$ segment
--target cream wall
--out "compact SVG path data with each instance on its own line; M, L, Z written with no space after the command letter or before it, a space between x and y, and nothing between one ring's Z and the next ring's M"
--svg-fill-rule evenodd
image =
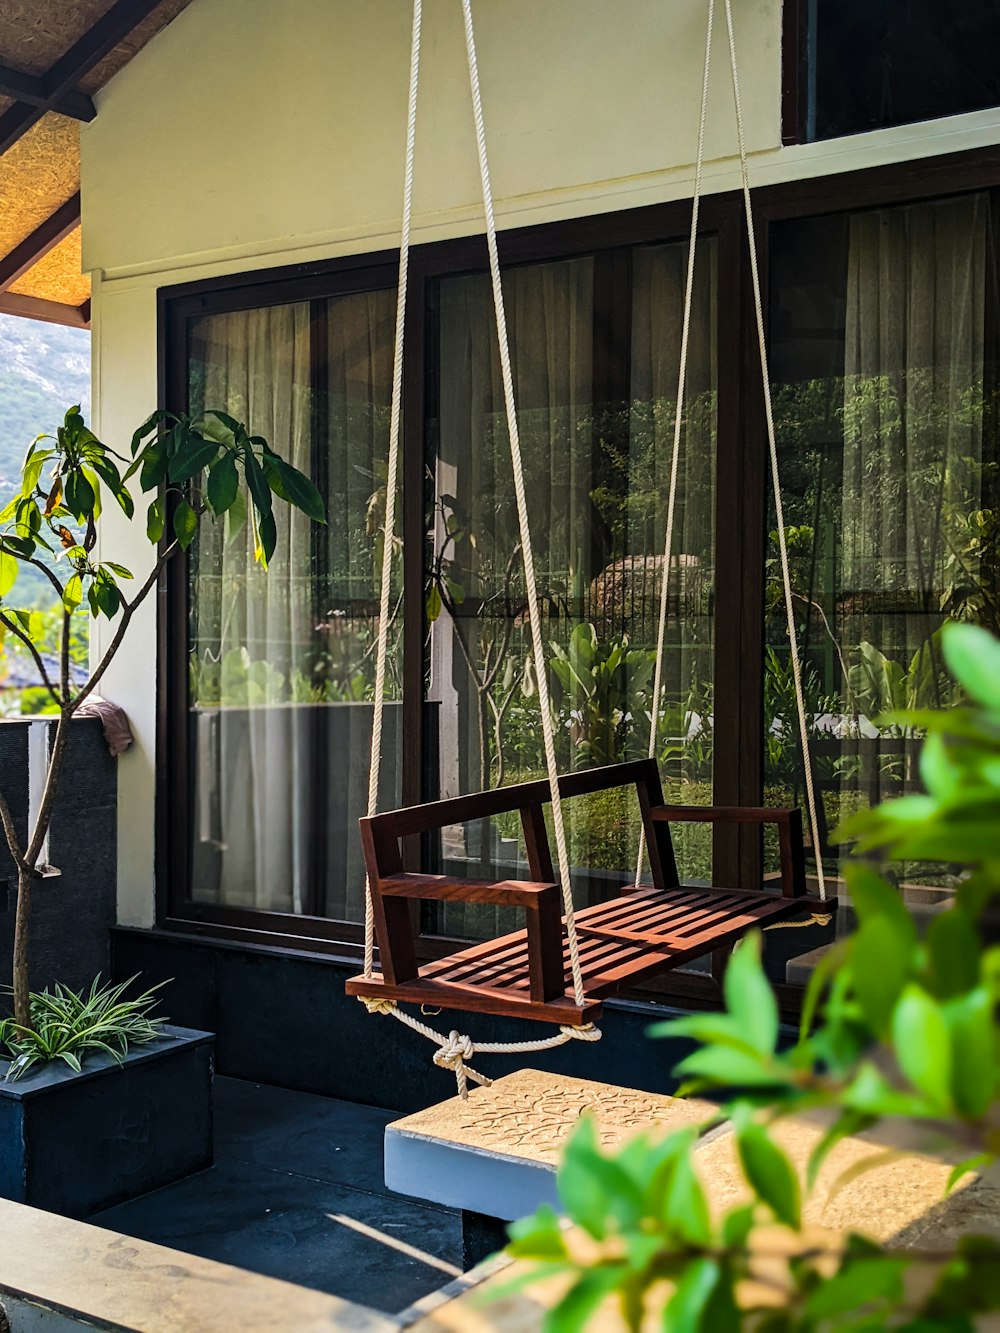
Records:
M409 45L409 0L195 0L101 92L96 121L82 129L84 264L94 275L94 401L99 431L110 442L124 441L156 401L156 293L158 286L240 270L390 247L397 243ZM476 0L474 7L489 151L501 227L647 204L690 195L700 89L705 0ZM1000 114L993 111L811 146L780 148L780 0L734 0L743 100L754 181L763 184L1000 141ZM414 207L416 241L467 233L482 226L459 0L426 0ZM155 705L155 615L149 605L103 689L129 711L138 745L120 764L120 918L131 925L152 923ZM725 32L720 13L707 135L706 189L729 189L738 183ZM105 554L127 561L138 575L149 558L145 545L123 522Z

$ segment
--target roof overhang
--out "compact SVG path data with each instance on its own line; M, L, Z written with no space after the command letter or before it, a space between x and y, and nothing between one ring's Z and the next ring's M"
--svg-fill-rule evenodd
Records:
M95 118L100 104L95 95L134 55L190 2L186 0L71 0L41 4L36 0L0 0L0 312L77 326L90 324L90 283L81 266L79 126Z

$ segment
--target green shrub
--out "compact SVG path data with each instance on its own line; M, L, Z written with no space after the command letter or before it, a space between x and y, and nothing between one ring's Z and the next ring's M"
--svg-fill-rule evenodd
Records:
M733 1128L739 1163L750 1200L713 1219L691 1155L696 1132L690 1128L659 1139L642 1135L617 1152L602 1153L592 1127L584 1121L568 1145L557 1180L564 1215L590 1239L585 1261L554 1211L546 1208L511 1228L510 1255L536 1261L531 1275L561 1273L571 1279L567 1293L545 1320L550 1333L582 1329L605 1298L617 1296L625 1326L635 1331L651 1313L675 1333L721 1333L753 1327L767 1333L813 1333L829 1330L965 1333L982 1312L1000 1309L1000 1244L970 1235L945 1253L887 1252L859 1233L821 1253L802 1236L802 1206L828 1153L841 1139L892 1119L951 1142L961 1158L948 1187L1000 1157L1000 947L991 941L1000 886L1000 644L979 627L953 624L942 636L945 659L967 702L951 710L910 713L895 721L927 730L920 766L926 794L910 795L849 817L840 834L855 844L844 870L858 919L857 930L831 947L806 991L798 1041L780 1051L778 1005L760 964L760 935L751 935L733 956L724 981L725 1013L698 1013L654 1027L653 1035L694 1039L698 1047L675 1068L686 1089L715 1096ZM965 868L953 902L920 937L901 899L874 867L873 858L948 861ZM771 1131L777 1121L816 1108L828 1113L830 1126L813 1152L803 1182ZM777 1226L792 1234L788 1245L769 1246L767 1230ZM922 1282L908 1283L908 1272L919 1267Z
M115 985L102 985L98 976L87 991L77 992L58 984L51 993L47 990L30 994L32 1027L22 1027L12 1019L0 1019L0 1052L5 1051L11 1063L6 1076L10 1081L20 1078L36 1065L59 1059L79 1073L82 1061L89 1053L102 1052L121 1064L130 1046L149 1042L159 1036L165 1019L148 1013L157 1002L157 986L132 999L123 998L134 979Z

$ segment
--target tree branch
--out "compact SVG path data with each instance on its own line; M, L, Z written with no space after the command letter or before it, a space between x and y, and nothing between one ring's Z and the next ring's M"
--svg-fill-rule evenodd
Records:
M56 690L49 677L41 656L31 638L14 622L10 620L4 612L0 611L0 622L9 630L27 647L33 658L45 688L47 689L56 705L61 709L63 705L63 700Z
M135 612L154 588L165 565L179 548L179 542L175 538L159 556L152 570L134 598L130 601L123 599L123 607L117 628L109 646L86 684L70 705L68 716L72 716L84 700L94 691L117 652Z
M25 868L21 847L5 796L0 791L0 817L10 853L19 869Z

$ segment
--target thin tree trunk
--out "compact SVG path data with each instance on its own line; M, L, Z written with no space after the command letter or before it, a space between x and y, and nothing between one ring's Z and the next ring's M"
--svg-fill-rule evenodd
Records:
M13 983L14 1017L17 1024L26 1028L31 1027L31 1019L29 998L28 933L31 900L31 872L25 867L19 867L18 872L18 885L13 956Z

